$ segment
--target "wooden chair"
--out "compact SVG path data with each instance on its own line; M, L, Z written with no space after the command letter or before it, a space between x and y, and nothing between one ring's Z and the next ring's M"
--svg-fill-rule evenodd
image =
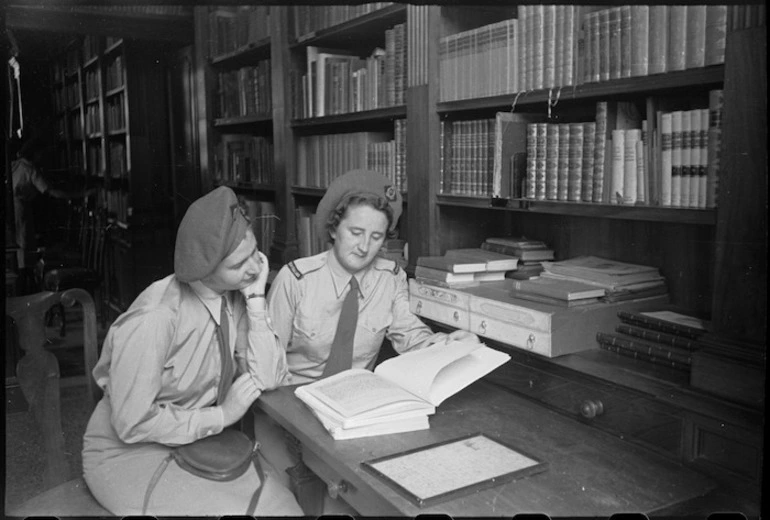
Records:
M64 482L69 474L65 456L60 401L60 374L57 358L45 348L46 341L44 323L46 311L59 303L69 307L79 302L83 310L84 354L85 366L88 383L88 405L91 410L101 397L101 390L90 375L98 359L97 325L95 307L91 295L83 289L75 288L62 292L42 292L25 296L6 298L6 314L12 318L17 326L19 343L24 354L17 366L17 377L22 391L33 415L42 432L46 462L43 484L47 490L8 513L14 516L110 516L109 512L100 506L90 493L82 477Z

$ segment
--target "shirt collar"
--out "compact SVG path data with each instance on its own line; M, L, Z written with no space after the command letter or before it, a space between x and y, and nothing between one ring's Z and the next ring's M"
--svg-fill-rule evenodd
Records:
M216 324L220 326L220 319L222 298L223 294L227 303L226 310L229 314L232 314L232 305L227 296L227 292L220 294L205 285L200 281L193 281L188 284L204 305L209 311Z
M345 268L341 266L332 249L329 249L327 256L327 264L332 280L337 299L341 297L352 276ZM369 268L355 275L359 285L359 291L362 297L364 296L364 289L366 286L367 275Z

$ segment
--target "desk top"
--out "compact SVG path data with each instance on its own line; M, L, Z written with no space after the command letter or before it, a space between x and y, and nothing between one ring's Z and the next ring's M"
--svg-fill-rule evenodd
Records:
M302 442L304 455L327 469L319 475L328 479L345 479L349 490L340 494L363 515L395 515L413 517L422 513L446 513L452 516L507 516L519 513L542 513L554 516L607 516L621 512L665 513L690 500L705 494L715 487L710 479L663 457L572 420L482 380L446 400L431 417L429 430L349 440L334 441L308 409L293 395L294 387L285 387L263 394L257 404ZM514 446L549 464L548 469L541 473L426 508L419 508L361 466L362 462L447 440L479 431Z

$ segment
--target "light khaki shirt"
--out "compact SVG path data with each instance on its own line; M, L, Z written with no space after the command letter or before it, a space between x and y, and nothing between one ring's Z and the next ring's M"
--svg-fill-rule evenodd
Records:
M100 358L92 374L110 402L112 411L111 423L120 440L126 443L156 442L168 445L184 444L223 431L223 416L221 407L215 406L221 369L217 329L220 316L221 296L198 282L189 284L178 281L173 274L152 284L140 294L127 311L117 318L108 332ZM234 353L239 375L247 370L261 390L274 388L286 382L288 373L285 355L270 325L267 313L248 306L240 293L230 292L227 296L230 325L229 348Z
M329 356L343 301L350 288L349 283L351 276L339 263L331 250L314 256L299 259L283 267L272 282L268 298L268 306L273 325L281 344L286 350L292 384L305 383L318 379L322 374ZM409 310L408 287L405 273L391 260L377 258L368 269L356 275L359 285L359 311L354 342L353 367L372 369L384 338L388 337L397 353L423 348L446 337L445 333L435 333Z

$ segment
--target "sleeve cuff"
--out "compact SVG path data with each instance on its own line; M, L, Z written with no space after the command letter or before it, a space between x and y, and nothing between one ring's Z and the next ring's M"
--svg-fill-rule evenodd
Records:
M221 406L214 406L201 409L200 422L199 439L220 433L224 427L224 416Z

